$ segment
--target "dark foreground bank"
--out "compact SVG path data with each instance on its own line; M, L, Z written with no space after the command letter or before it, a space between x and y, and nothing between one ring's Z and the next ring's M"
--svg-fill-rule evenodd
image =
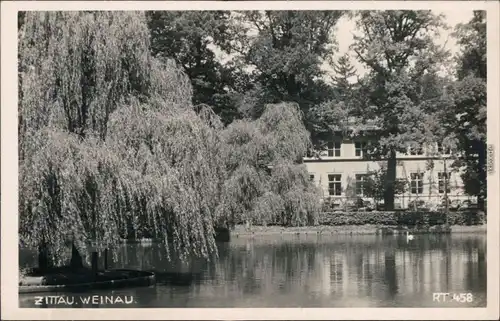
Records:
M90 268L82 268L76 269L68 266L56 267L43 272L39 271L35 268L21 270L19 277L19 293L49 292L98 289L105 289L136 286L147 286L155 283L155 275L149 272L126 269L103 270L99 271L95 275Z

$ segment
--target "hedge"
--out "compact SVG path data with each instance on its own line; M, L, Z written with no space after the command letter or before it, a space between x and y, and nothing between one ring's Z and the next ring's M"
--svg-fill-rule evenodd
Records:
M420 211L383 211L361 212L347 212L338 211L334 212L324 212L319 215L319 225L365 225L367 224L376 225L399 226L397 225L410 226L432 226L446 223L446 216L444 212ZM457 211L455 212L449 212L448 221L450 225L476 225L485 223L486 219L484 212L478 211Z

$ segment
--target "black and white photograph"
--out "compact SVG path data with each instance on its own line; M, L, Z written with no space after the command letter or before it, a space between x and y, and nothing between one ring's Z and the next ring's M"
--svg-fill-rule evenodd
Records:
M498 2L441 2L413 5L395 1L377 8L375 2L279 2L191 1L139 2L94 2L84 3L63 1L46 8L36 3L1 3L12 23L2 22L2 312L9 302L11 319L30 318L80 318L273 319L350 318L348 310L359 311L353 318L389 318L380 312L395 308L434 308L425 315L397 309L400 319L457 318L498 319L498 258L499 254L498 99ZM253 314L250 309L274 309L272 314ZM200 308L221 309L221 314L204 312ZM351 308L338 315L336 308Z

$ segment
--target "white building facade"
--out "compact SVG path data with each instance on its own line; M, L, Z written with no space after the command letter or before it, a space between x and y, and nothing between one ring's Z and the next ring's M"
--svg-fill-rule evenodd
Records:
M445 188L447 184L447 196L451 202L460 202L473 199L465 194L460 172L451 167L454 157L447 151L443 150L439 143L434 146L426 146L415 149L408 148L408 153L396 153L397 164L396 171L396 178L407 181L406 190L403 194L395 194L395 208L408 208L411 201L425 202L426 205L435 206L442 204L445 194ZM363 181L368 173L378 170L387 164L387 160L379 159L366 159L366 138L350 139L337 139L327 144L327 148L319 152L319 157L305 157L304 162L310 175L310 179L321 188L323 197L328 198L335 203L340 204L348 198L360 197L367 201L373 201L363 193ZM445 184L445 175L448 175L448 180Z

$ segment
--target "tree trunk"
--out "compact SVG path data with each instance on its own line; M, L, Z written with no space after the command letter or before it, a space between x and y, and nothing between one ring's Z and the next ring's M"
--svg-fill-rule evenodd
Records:
M97 277L98 271L98 252L94 251L93 251L91 255L91 263L92 273L95 279Z
M396 164L397 166L396 158L396 154L394 149L389 152L389 157L387 163L387 167L385 187L384 194L384 210L394 210L394 186L396 179Z
M108 270L108 265L109 267L108 260L109 250L106 248L104 251L104 269L107 270Z
M83 260L78 250L75 246L73 242L72 245L72 252L70 264L71 268L76 270L79 269L83 268Z
M47 244L43 243L38 247L38 265L39 269L43 272L48 270L48 269L52 267L52 263L50 258L49 251Z

